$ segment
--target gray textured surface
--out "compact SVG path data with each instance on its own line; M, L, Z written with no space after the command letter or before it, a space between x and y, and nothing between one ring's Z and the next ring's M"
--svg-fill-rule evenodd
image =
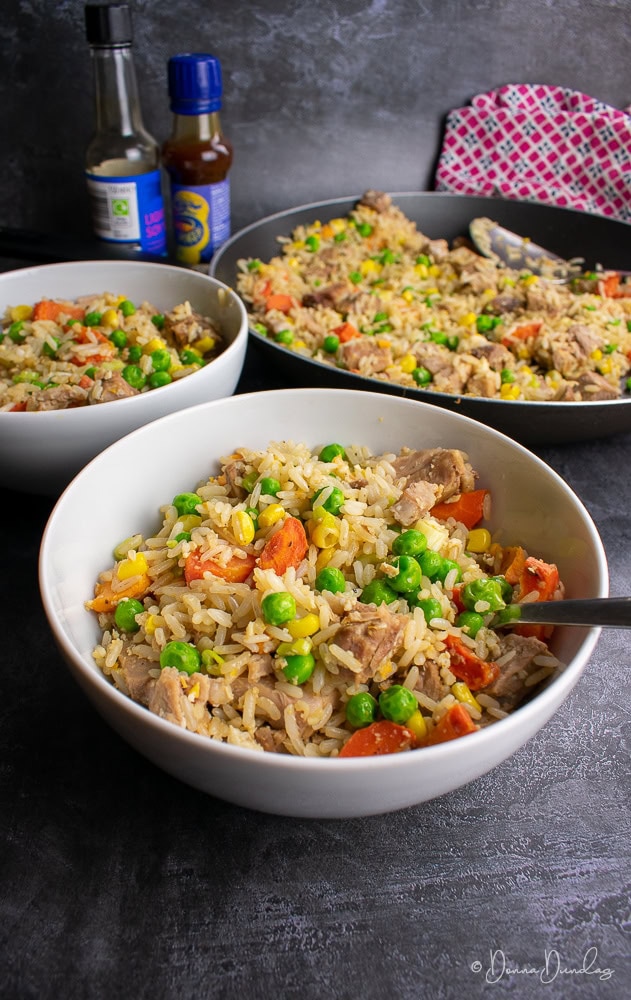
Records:
M263 816L211 799L167 777L123 744L102 722L70 679L51 641L39 599L35 561L50 502L0 489L0 496L15 528L5 533L4 634L0 673L0 992L1 1000L143 1000L252 997L355 998L566 997L624 999L631 995L629 641L626 633L604 633L584 676L555 718L511 760L471 785L436 801L400 813L354 821L315 822ZM473 0L309 3L304 0L188 0L187 4L135 2L138 71L147 125L159 139L169 131L165 63L171 52L208 47L221 58L226 78L225 129L234 143L233 216L236 227L301 202L359 193L368 186L399 190L429 187L445 113L477 93L508 82L546 82L575 87L620 107L629 103L629 0ZM87 233L81 156L92 125L91 85L81 2L5 0L0 26L3 72L0 76L0 222L6 225ZM609 558L612 594L631 594L630 435L609 440L540 451L584 499L602 535ZM269 385L252 357L242 387ZM590 949L598 949L590 973L582 970ZM614 972L601 980L595 967Z
M431 189L446 112L468 103L473 95L512 82L552 83L578 89L620 108L631 103L631 89L627 69L631 26L628 0L371 0L257 0L189 0L184 6L165 0L137 0L133 5L136 62L146 125L160 142L169 134L171 120L166 89L166 59L176 52L209 49L220 58L225 76L224 128L236 148L232 175L234 228L291 205L359 193L368 187L402 191ZM0 74L0 221L6 225L79 233L88 233L87 203L83 178L83 153L93 126L91 65L83 28L83 4L78 0L38 3L27 0L4 0L0 31L4 73Z
M254 997L419 998L493 997L628 998L631 979L629 714L627 697L631 659L626 632L603 632L592 660L567 702L542 731L510 760L476 782L436 801L388 815L348 821L306 821L257 814L203 795L159 772L110 731L80 693L53 647L39 599L35 569L39 540L51 502L1 490L0 496L20 527L4 541L11 582L5 601L5 639L0 676L0 871L0 996L9 1000L144 998ZM612 594L631 594L628 458L631 434L608 440L539 451L582 497L601 532L609 559ZM250 355L240 390L279 385Z

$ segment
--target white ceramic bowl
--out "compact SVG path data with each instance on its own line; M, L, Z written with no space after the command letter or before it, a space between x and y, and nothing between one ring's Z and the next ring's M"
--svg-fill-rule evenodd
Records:
M113 402L64 410L20 413L0 412L0 476L3 487L27 492L57 495L82 466L104 448L128 433L152 420L193 405L230 395L235 389L244 364L248 334L245 309L237 295L216 279L193 270L157 263L104 260L43 265L0 274L0 316L10 306L34 303L44 297L73 299L81 295L107 292L125 295L134 302L150 301L158 310L166 311L188 299L193 308L219 325L227 345L220 355L198 371L165 387Z
M530 452L489 427L439 407L388 395L341 389L290 389L235 396L178 412L139 429L98 456L72 481L55 506L43 536L39 566L41 594L52 633L71 671L96 708L125 740L164 770L196 788L241 805L270 813L319 818L352 817L387 812L439 796L480 776L510 756L547 722L578 680L597 641L598 630L558 628L553 648L566 668L531 701L489 728L444 745L387 756L347 759L309 759L242 749L187 732L156 716L113 688L95 666L90 652L100 637L95 616L84 610L99 572L110 563L112 547L122 538L155 526L159 507L180 491L192 489L216 470L213 460L243 445L262 449L274 440L304 441L313 446L332 441L364 443L376 451L397 450L402 446L444 446L464 449L480 474L479 485L493 486L492 528L503 544L518 541L539 557L557 562L570 598L606 597L608 589L607 563L602 544L588 512L562 479ZM95 524L92 536L77 526Z

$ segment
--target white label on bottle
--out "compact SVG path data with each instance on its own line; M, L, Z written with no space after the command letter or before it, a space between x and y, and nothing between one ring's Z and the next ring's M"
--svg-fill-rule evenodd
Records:
M105 239L129 242L141 239L136 183L132 181L123 182L87 175L87 185L92 201L93 225L96 235Z

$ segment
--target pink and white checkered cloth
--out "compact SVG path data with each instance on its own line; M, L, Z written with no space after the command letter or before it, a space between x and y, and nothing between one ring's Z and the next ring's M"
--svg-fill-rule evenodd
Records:
M619 110L577 91L549 85L511 84L473 98L470 106L449 112L435 179L435 190L546 203L587 212L631 223L631 109Z

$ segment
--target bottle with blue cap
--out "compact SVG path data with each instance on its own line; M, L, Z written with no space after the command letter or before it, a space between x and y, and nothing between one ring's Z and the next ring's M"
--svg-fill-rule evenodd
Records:
M162 146L162 163L169 176L173 239L175 244L175 255L180 262L193 267L207 263L214 253L229 237L231 232L229 171L233 157L232 145L222 133L219 113L222 106L222 82L221 67L217 58L210 54L188 53L170 57L168 65L168 78L170 105L173 116L172 134Z

